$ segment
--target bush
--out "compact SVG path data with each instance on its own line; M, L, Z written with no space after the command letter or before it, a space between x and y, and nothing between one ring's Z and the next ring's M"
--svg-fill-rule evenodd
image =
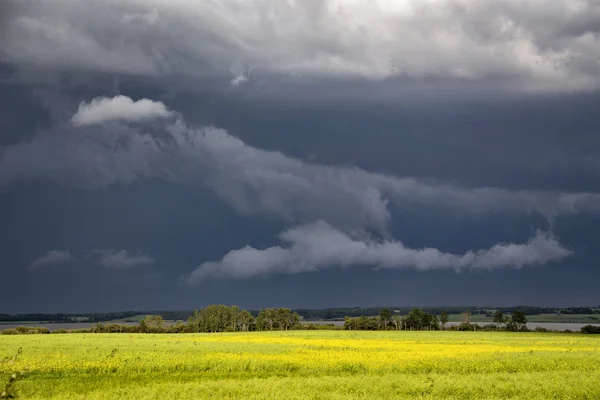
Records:
M458 331L474 331L478 328L477 327L475 324L467 323L461 323L457 328Z
M90 329L87 329L84 328L80 329L73 329L68 331L68 333L90 333L94 332Z
M48 328L44 327L37 327L21 326L17 326L19 327L4 330L0 333L3 335L14 335L35 334L49 334L50 332Z
M600 334L600 326L587 325L581 328L581 333L588 334Z
M306 323L301 325L298 329L301 330L342 330L344 326L340 326L333 324L320 324L310 323Z

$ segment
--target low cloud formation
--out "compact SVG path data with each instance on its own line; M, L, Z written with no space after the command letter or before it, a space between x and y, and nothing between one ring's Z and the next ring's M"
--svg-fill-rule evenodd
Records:
M89 7L88 0L66 0L58 2L22 2L8 0L15 5L0 46L0 60L17 64L62 70L82 70L155 76L218 76L239 63L249 63L267 74L380 79L399 77L420 80L434 78L502 83L516 91L531 90L592 90L600 85L597 62L600 57L600 38L599 34L600 4L595 0L504 0L489 2L474 0L437 0L370 1L338 0L309 1L223 0L210 1L164 0L106 2L102 7Z
M162 102L157 102L147 99L141 99L137 101L133 101L130 97L122 96L116 96L112 98L99 97L92 100L88 103L84 102L80 103L78 110L73 116L71 121L75 126L99 124L108 121L122 120L136 122L157 118L163 118L171 116L172 112L168 110Z
M145 254L133 254L126 250L122 250L118 251L102 249L94 249L85 256L86 259L90 259L102 266L111 269L130 269L143 266L147 266L155 263L155 259L150 256Z
M56 131L35 136L32 140L7 147L0 157L0 187L24 181L49 180L68 186L92 189L156 179L192 186L207 186L242 215L273 215L293 225L322 220L343 231L373 230L384 234L390 218L390 201L401 207L419 204L434 208L454 209L473 214L504 210L524 212L537 211L551 221L558 216L581 212L600 213L600 195L596 193L565 193L546 191L511 191L494 188L469 188L425 182L412 178L402 178L369 172L359 169L310 163L275 152L252 147L222 129L212 127L190 128L180 118L154 127L152 133L142 126L133 126L116 122L108 126L59 127Z
M74 259L70 252L66 250L52 250L41 256L32 262L29 268L33 270L38 269L49 267L53 267L61 265L68 263Z
M248 82L248 78L242 75L238 75L233 78L230 81L231 86L236 87L238 87Z
M562 246L550 233L539 232L525 244L497 244L487 250L469 251L461 255L446 253L434 248L413 249L405 247L399 240L378 241L368 238L355 238L334 228L323 222L317 222L290 229L280 234L279 238L287 246L275 246L261 250L249 246L228 252L220 262L206 262L194 270L188 277L188 283L194 285L213 278L222 278L243 279L262 275L300 273L335 267L353 267L357 266L396 269L439 270L445 269L462 270L486 270L502 268L520 268L526 266L559 261L570 255L571 251Z

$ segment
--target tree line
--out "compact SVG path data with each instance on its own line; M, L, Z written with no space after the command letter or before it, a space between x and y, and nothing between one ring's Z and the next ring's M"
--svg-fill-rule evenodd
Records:
M173 321L180 320L184 321L194 314L194 310L162 311L139 311L108 312L104 313L48 314L33 313L27 314L0 314L0 322L38 321L67 323L88 322L101 322L114 320L133 321L136 316L143 315L161 315L164 319ZM580 307L548 308L532 306L498 307L483 308L469 307L425 307L420 310L439 316L444 312L450 314L459 314L466 310L472 313L493 317L495 312L499 311L505 314L511 314L517 311L521 311L526 315L551 314L600 314L600 305L593 307ZM336 319L341 320L347 317L378 316L382 309L390 309L399 314L408 314L412 308L402 307L354 307L350 308L300 309L290 310L296 313L305 320L321 320ZM256 318L260 310L248 310Z
M192 313L186 322L180 320L173 324L167 322L162 315L148 315L136 325L109 323L97 323L92 328L50 331L45 327L23 326L2 331L0 333L5 335L16 334L81 333L203 333L265 331L304 329L384 330L433 331L448 329L462 331L496 331L500 330L518 332L527 331L527 319L523 311L515 310L509 317L498 310L494 315L494 324L482 325L473 324L469 320L471 312L467 310L462 313L462 323L447 327L448 315L444 310L438 316L414 307L407 315L401 316L386 308L380 309L378 316L370 316L346 317L342 328L331 325L302 324L300 315L288 308L268 308L260 310L256 315L237 306L217 305L210 305ZM583 327L581 331L588 334L600 333L600 327L590 326ZM535 331L547 331L538 327Z
M349 330L423 330L432 331L445 329L448 322L448 313L443 311L438 315L432 314L417 308L412 309L407 315L403 316L393 314L391 310L385 308L380 310L379 316L373 317L362 316L358 317L345 317L344 329ZM515 310L510 317L504 315L501 311L497 311L494 317L494 324L480 326L469 321L470 311L462 312L463 320L459 325L451 326L450 330L468 331L483 330L490 330L523 331L527 331L527 319L524 313L519 310Z
M163 315L148 315L136 325L112 323L98 323L91 328L81 329L49 331L46 327L30 327L24 326L5 330L0 333L5 335L16 334L63 333L205 333L228 332L263 331L299 329L301 327L299 315L288 308L268 308L260 310L255 318L252 313L237 306L217 305L210 305L192 313L186 323L180 320L173 324L168 324Z

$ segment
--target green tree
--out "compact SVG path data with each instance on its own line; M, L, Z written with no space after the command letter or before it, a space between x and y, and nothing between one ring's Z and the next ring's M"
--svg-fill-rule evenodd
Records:
M240 309L223 305L209 305L198 311L197 311L189 318L188 323L189 329L194 332L223 332L235 330L234 319L237 318L237 313Z
M235 312L237 312L236 321L237 325L236 330L245 332L250 330L254 327L255 321L254 317L252 315L248 310L239 309Z
M160 315L147 315L144 319L146 326L151 327L162 328L165 322L164 318Z
M508 318L499 310L497 310L494 315L494 317L493 322L501 326L507 323L508 322Z
M392 317L392 321L394 325L396 330L400 330L402 326L402 319L399 315L395 315Z
M462 323L464 324L468 324L470 323L469 319L471 314L471 311L470 310L466 310L461 314L462 318Z
M526 323L527 325L527 319L523 311L515 310L512 314L510 319L507 324L507 328L512 331L522 331L527 330Z
M379 313L379 318L384 330L387 330L387 325L391 322L392 316L392 315L391 311L387 308L382 308Z
M448 316L447 312L443 311L440 315L440 320L442 328L443 329L445 329L445 326L448 321Z
M436 316L429 313L423 311L417 308L412 309L408 315L404 317L403 322L404 329L411 330L439 330L439 322Z
M257 329L262 331L263 330L274 330L276 322L276 314L275 309L271 308L263 309L259 311L256 321Z

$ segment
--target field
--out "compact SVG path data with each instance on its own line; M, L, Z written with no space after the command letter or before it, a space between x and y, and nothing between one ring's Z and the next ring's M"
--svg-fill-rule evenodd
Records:
M547 399L551 398L600 399L600 338L577 334L434 332L289 331L240 333L156 335L146 334L84 334L0 336L0 357L13 356L22 348L15 362L0 362L0 392L13 371L27 371L16 387L23 398L32 399L394 399L402 398L451 399L487 399L510 398Z

